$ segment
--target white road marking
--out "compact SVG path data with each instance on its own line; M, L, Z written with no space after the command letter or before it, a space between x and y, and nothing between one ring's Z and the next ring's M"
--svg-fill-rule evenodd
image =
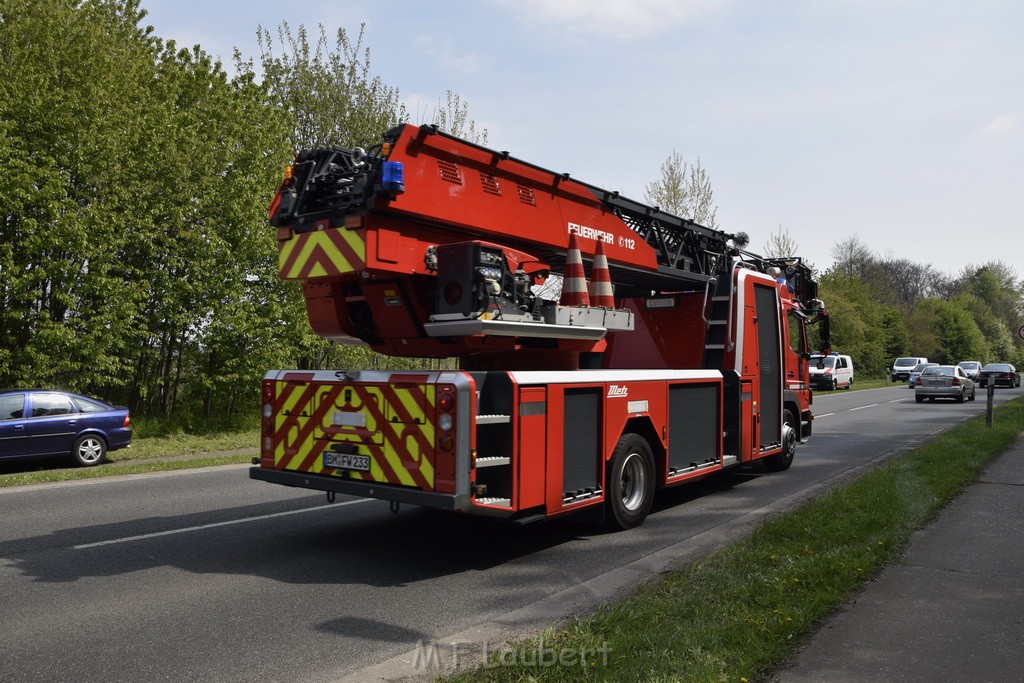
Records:
M907 398L903 398L889 401L889 403L900 402L902 402L910 400L908 396Z
M862 406L855 408L850 409L851 412L863 409L877 406L878 404L871 404L863 406Z
M374 500L367 498L337 503L327 504L314 507L275 513L190 527L169 530L84 544L73 546L75 550L87 549L101 546L135 541L170 535L177 534L257 521L290 515L310 512L367 502Z
M821 419L821 418L829 416L834 415L834 413L825 413L827 414L815 415L815 419Z

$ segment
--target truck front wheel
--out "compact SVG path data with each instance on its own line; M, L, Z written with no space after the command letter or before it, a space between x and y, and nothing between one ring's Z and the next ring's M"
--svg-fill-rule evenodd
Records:
M614 530L623 530L635 527L642 523L651 509L655 487L655 470L654 459L647 441L639 435L628 433L621 436L612 455L608 471L605 510L605 526Z
M766 468L771 471L783 471L790 467L794 458L798 436L798 426L793 412L787 409L783 415L782 438L782 452L765 458L763 461Z

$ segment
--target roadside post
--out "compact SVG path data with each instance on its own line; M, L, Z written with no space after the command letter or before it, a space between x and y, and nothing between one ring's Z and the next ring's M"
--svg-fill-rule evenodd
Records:
M986 387L987 391L986 423L986 427L991 427L993 419L993 411L995 382L991 379L987 383Z

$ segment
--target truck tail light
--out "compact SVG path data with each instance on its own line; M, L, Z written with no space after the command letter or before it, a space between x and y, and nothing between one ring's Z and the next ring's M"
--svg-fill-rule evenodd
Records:
M261 419L262 453L264 457L272 457L273 408L274 394L274 385L272 381L264 381L262 385L261 408Z
M441 411L450 412L454 409L455 403L455 396L453 391L448 387L444 387L440 392L438 400L438 407Z
M455 425L456 394L453 387L445 385L440 387L436 403L438 411L436 426L439 432L437 442L438 447L440 451L449 452L453 450L454 442L452 433Z

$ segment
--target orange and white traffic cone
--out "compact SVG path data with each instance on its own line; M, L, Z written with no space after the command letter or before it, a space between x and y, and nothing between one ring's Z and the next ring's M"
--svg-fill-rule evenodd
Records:
M562 289L559 303L563 306L585 307L590 305L589 301L586 278L576 231L570 231L569 243L563 275Z
M604 249L602 241L597 241L591 275L589 293L590 305L596 307L615 308L614 297L607 258Z

